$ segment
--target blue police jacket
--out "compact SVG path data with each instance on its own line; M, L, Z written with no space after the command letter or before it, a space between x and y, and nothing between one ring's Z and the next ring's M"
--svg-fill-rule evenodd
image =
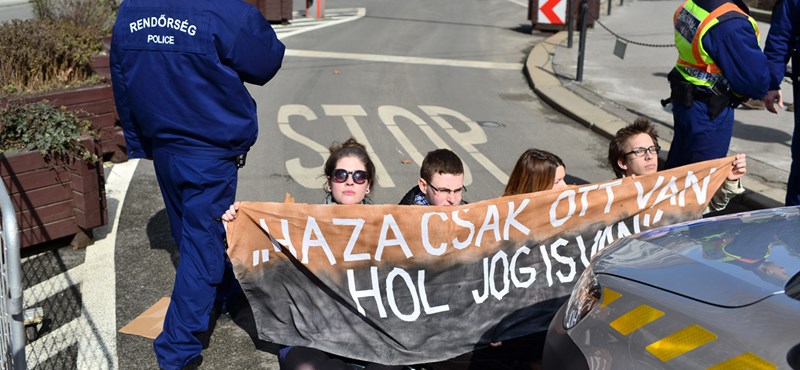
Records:
M766 96L769 82L769 73L766 67L766 58L759 46L753 27L745 17L732 16L713 27L707 32L703 39L703 46L719 67L733 90L742 96L756 99L760 99ZM709 12L728 0L698 0L695 2ZM749 14L749 9L740 1L732 1L745 12Z
M772 13L771 24L764 51L766 55L771 76L770 83L770 90L778 90L785 74L787 64L794 51L800 49L800 0L781 0L775 6Z
M187 154L220 158L234 157L247 151L255 143L258 132L256 105L243 83L262 85L269 81L280 69L285 49L272 28L256 8L240 0L125 0L121 4L113 32L110 59L112 83L117 110L124 130L129 157L134 158L152 157L153 148L179 154Z

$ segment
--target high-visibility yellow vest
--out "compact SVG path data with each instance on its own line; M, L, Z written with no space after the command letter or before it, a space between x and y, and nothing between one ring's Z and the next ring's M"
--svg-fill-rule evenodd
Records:
M724 80L723 72L707 53L702 44L702 39L706 32L720 22L718 18L730 12L736 12L745 16L753 26L757 40L759 36L759 30L756 21L734 4L729 2L724 4L709 12L699 6L692 0L688 0L674 13L675 43L679 55L676 64L676 68L687 81L695 85L710 87L720 80Z

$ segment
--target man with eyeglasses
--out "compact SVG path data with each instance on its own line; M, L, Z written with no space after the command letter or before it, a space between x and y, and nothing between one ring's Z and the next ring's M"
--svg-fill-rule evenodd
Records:
M418 184L408 191L399 203L401 205L422 205L445 206L453 206L467 203L462 198L467 189L463 183L464 175L463 164L460 158L453 152L447 149L437 149L428 153L422 163Z
M644 118L637 118L635 122L619 130L609 144L608 162L618 178L639 176L652 174L658 171L658 154L660 150L658 143L658 136L654 126L650 121ZM740 180L746 173L746 154L737 154L736 158L733 163L733 169L721 187L714 195L704 213L717 212L724 209L733 197L745 192Z

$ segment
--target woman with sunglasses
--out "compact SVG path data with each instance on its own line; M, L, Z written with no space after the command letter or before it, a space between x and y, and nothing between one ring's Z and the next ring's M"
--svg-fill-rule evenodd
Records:
M324 166L324 175L326 179L324 187L326 194L323 204L340 204L344 205L357 204L372 204L367 196L373 187L375 176L375 167L364 145L352 138L341 144L335 141L329 148L330 154ZM223 222L230 222L234 220L239 207L239 202L235 202L221 217Z
M330 154L324 166L324 174L326 178L325 188L326 192L325 204L372 204L367 196L370 192L374 184L375 166L368 154L365 146L354 139L350 138L342 144L335 142L329 147Z
M351 137L343 143L334 142L329 148L330 154L323 167L326 180L324 187L326 194L323 204L339 204L343 205L362 204L373 204L367 197L373 186L375 178L375 166L368 153L365 146ZM353 368L349 364L357 364L367 370L401 370L404 366L391 366L373 363L366 363L330 354L314 348L299 346L286 346L279 351L279 359L282 369L292 370L307 369L339 369L348 370ZM236 218L238 202L232 205L222 217L222 221L229 222Z

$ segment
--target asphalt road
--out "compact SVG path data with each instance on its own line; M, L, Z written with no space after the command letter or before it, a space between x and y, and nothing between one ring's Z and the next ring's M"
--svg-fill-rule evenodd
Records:
M531 35L525 7L507 0L444 2L387 0L369 2L364 18L285 39L288 51L283 68L275 79L264 87L252 87L251 91L259 105L260 137L248 156L248 164L241 172L237 199L248 200L282 201L288 191L300 202L318 203L323 197L322 167L330 143L354 136L370 148L378 166L378 185L371 195L376 203L396 203L417 180L422 157L429 151L441 147L450 147L463 159L467 167L468 200L478 200L499 196L518 155L531 146L551 151L564 158L572 183L593 182L612 178L612 173L601 165L608 142L538 101L522 73L522 64L533 43L543 40L544 34ZM360 5L337 2L336 6Z

